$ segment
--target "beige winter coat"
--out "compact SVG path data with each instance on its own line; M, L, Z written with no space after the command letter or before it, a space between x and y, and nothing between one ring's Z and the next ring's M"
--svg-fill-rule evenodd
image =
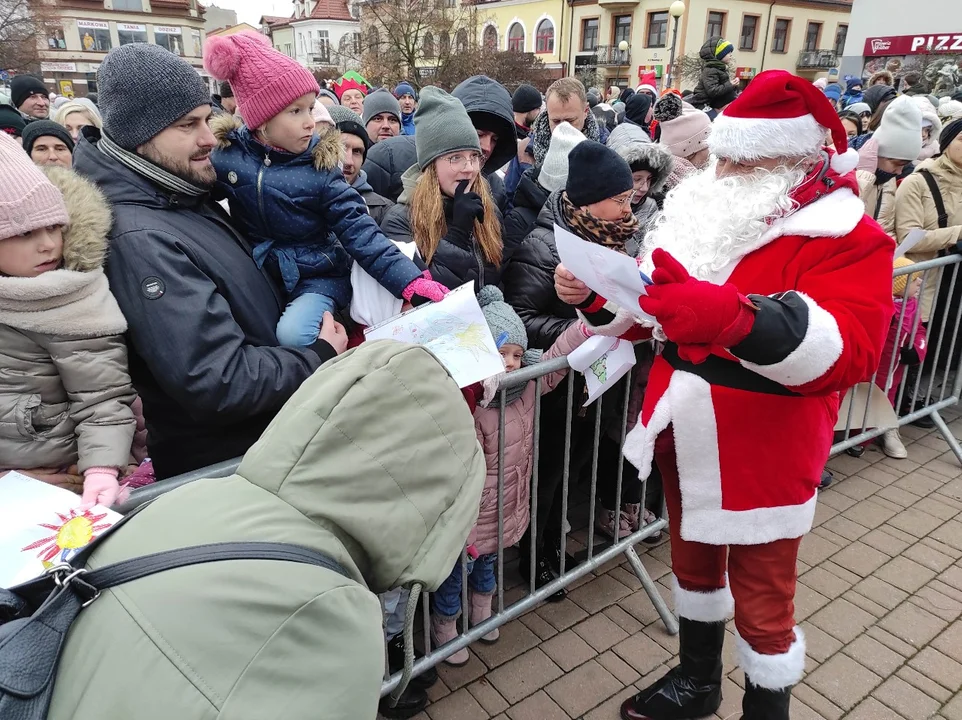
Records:
M875 219L887 234L894 239L896 235L896 215L895 211L897 182L894 177L879 187L875 182L875 174L864 170L857 170L856 173L859 185L859 194L865 208L865 214Z
M89 467L127 467L135 425L130 406L135 396L128 373L126 348L122 334L126 331L125 319L109 290L103 267L111 218L105 200L95 186L68 170L53 168L47 174L64 195L71 224L64 229L63 269L47 272L35 278L0 277L0 470L43 468L56 471L77 464L80 475Z
M962 237L962 168L951 162L946 155L919 163L915 172L903 180L896 193L896 223L897 239L901 244L912 229L920 228L927 231L923 239L905 256L916 262L936 257L939 251L953 247ZM925 179L918 171L924 169L930 171L938 184L948 216L947 228L939 228L934 200ZM935 296L938 273L930 271L922 296L922 320L928 320Z

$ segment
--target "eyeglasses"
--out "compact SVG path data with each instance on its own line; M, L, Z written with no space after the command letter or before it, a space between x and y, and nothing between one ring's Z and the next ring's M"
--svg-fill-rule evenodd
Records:
M480 167L482 162L483 156L479 153L472 153L464 155L459 153L445 157L450 166L455 169L461 169L474 166Z
M612 202L616 202L618 204L623 208L628 205L634 196L636 192L632 191L623 197L614 197L610 199Z

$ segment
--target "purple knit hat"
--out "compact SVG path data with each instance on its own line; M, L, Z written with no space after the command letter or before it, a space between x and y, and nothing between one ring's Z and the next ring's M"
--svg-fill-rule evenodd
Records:
M43 227L69 224L69 218L61 192L47 178L41 169L35 165L19 144L8 134L0 132L0 177L4 178L0 186L0 241L24 233Z
M274 49L266 37L255 32L243 32L232 35L209 37L204 48L204 66L217 81L229 81L239 108L240 113L249 128L256 129L275 116L302 95L309 93L319 94L319 84L310 72L293 59Z

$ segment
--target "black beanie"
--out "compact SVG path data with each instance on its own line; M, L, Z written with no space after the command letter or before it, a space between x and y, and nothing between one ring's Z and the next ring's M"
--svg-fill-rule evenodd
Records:
M222 98L234 98L234 93L230 84L228 81L222 81L219 86L219 93Z
M873 113L874 113L882 102L888 99L896 97L897 93L893 87L880 84L869 87L863 94L863 102L869 105Z
M647 93L635 93L625 102L625 115L627 120L637 125L648 128L650 121L649 112L652 106L652 101L650 97Z
M44 136L49 136L54 137L64 142L72 154L74 151L74 142L64 126L50 120L36 120L27 124L22 133L23 145L23 149L29 155L32 151L33 146L37 139Z
M584 140L576 145L568 157L568 173L565 190L568 198L575 206L585 206L613 197L630 190L634 187L632 173L626 161L613 150L598 142L591 140Z
M528 84L521 84L516 90L512 97L512 103L513 111L519 113L526 113L542 107L542 97L540 92L534 87Z
M11 83L11 100L14 107L19 108L26 100L30 96L34 94L42 94L46 97L50 93L40 78L28 75L19 75L12 78Z
M962 119L958 119L945 126L940 135L939 140L939 147L940 153L944 153L948 147L962 131Z
M26 121L22 115L17 109L5 104L0 104L0 132L5 132L16 138L22 137L22 133L26 125Z

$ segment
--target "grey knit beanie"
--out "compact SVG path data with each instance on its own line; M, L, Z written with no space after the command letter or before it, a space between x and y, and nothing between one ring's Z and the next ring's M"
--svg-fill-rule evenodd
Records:
M473 150L480 153L481 149L476 129L462 103L451 95L436 87L430 86L422 90L418 107L414 115L416 151L419 168L423 171L429 164L442 155L463 150Z
M401 123L401 109L398 101L390 91L381 89L369 94L364 98L362 119L365 126L371 119L379 114L386 113L393 114Z
M502 292L495 286L489 285L483 287L476 297L496 343L501 336L506 333L506 337L501 344L512 344L520 346L523 350L527 350L528 340L525 326L515 310L505 302Z
M147 142L184 115L203 105L210 105L211 101L203 80L189 63L165 49L153 44L133 43L114 48L105 57L97 74L99 92L98 105L103 117L103 131L119 146L130 151Z
M538 177L538 182L542 187L550 192L565 190L568 174L568 156L574 147L586 139L584 135L567 122L561 122L552 134L548 151L545 156Z

